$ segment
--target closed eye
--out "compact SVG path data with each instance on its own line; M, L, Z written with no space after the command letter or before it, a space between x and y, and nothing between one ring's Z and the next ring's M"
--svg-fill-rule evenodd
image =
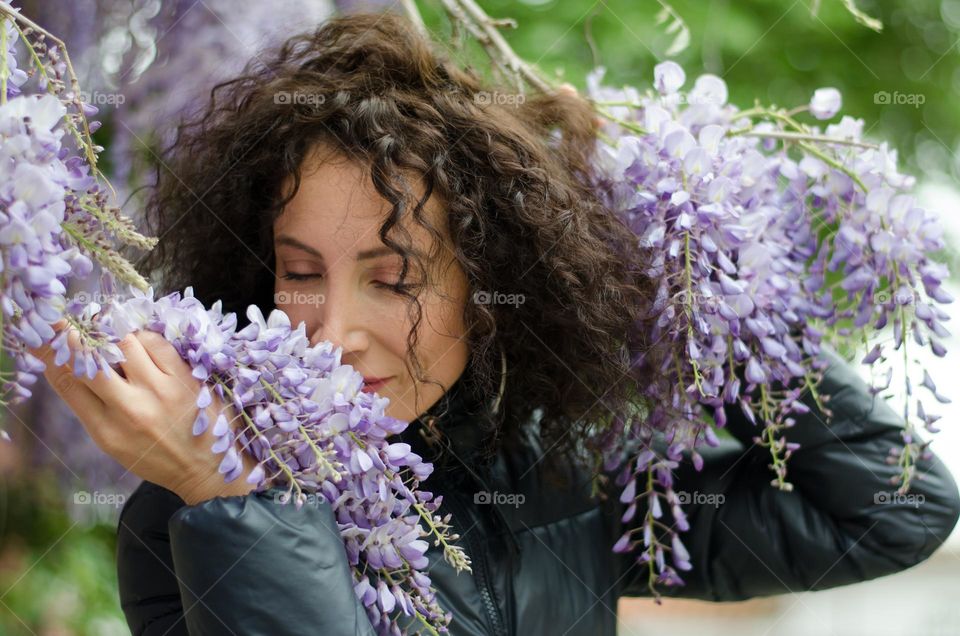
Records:
M286 280L291 280L296 281L307 280L313 278L320 277L320 274L307 274L289 273L281 277Z
M376 287L399 293L406 291L407 292L413 291L419 289L419 284L403 284L387 283L380 281L374 281L373 283Z

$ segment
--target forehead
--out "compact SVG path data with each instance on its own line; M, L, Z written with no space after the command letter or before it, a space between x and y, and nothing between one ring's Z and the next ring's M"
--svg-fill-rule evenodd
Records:
M384 245L379 236L380 227L391 211L391 204L378 193L363 165L325 147L320 147L308 156L302 166L300 187L276 221L274 227L274 235L288 234L324 252L330 250L338 255L350 254ZM419 249L427 250L431 244L430 232L410 217L412 207L417 199L411 198L400 226L409 233L410 239ZM424 206L423 216L446 236L445 209L438 197L432 195ZM404 172L403 177L414 198L422 197L425 191L425 184L420 176L412 172ZM284 192L288 192L294 183L291 177L284 182ZM394 227L390 234L396 236L398 232Z

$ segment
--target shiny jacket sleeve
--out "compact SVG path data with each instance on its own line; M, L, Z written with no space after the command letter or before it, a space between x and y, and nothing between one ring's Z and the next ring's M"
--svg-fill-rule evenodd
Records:
M884 462L891 448L902 446L900 418L881 396L874 398L852 364L824 346L823 353L830 363L819 391L831 395L832 418L829 422L808 393L803 399L812 411L795 417L796 424L782 433L785 439L802 445L787 461L787 479L795 488L789 493L772 486L769 449L752 443L760 428L749 423L738 406L727 406L728 429L738 442L724 438L720 447L705 449L703 471L697 472L686 455L675 472L674 487L683 502L690 529L679 534L689 553L693 569L679 572L685 586L657 586L663 595L718 601L731 601L790 592L819 590L864 581L906 569L928 558L947 538L960 516L960 495L954 478L937 456L916 463L923 480L914 479L907 497L897 498L888 480L900 469ZM649 596L647 567L636 564L636 553L621 556L621 595ZM663 506L663 522L673 525L669 506ZM624 531L616 514L616 538ZM647 512L640 506L634 524ZM616 513L622 512L623 504L615 503ZM609 498L618 502L618 491Z
M172 514L184 505L184 501L174 493L151 482L143 481L125 502L120 514L117 531L117 568L120 602L131 633L135 636L184 636L188 634L183 618L182 605L170 550L167 524Z
M354 592L348 560L330 504L312 498L298 510L291 504L281 504L275 500L278 489L241 496L219 497L190 506L161 487L155 485L129 501L121 518L118 557L122 603L133 634L162 634L169 625L178 626L167 634L277 636L311 633L350 636L372 636L375 632ZM137 547L144 537L163 544L150 555ZM166 503L168 516L155 512ZM175 497L181 505L171 507L169 497Z

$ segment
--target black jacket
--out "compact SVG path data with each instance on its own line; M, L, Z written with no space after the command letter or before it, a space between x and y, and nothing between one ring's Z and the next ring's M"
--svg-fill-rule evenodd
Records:
M894 573L924 561L946 539L960 515L960 498L955 480L937 457L920 461L910 500L893 500L888 480L897 468L884 462L890 448L901 445L899 416L881 398L873 399L855 370L830 351L831 364L820 390L832 395L833 420L826 426L814 403L786 437L803 445L787 462L792 493L772 488L768 449L752 445L755 430L734 407L729 409L728 429L740 442L724 439L720 447L704 449L705 465L699 473L686 458L676 471L676 489L687 493L689 530L680 534L690 553L694 569L680 573L687 585L661 589L664 595L723 601L835 587ZM561 490L544 478L545 455L531 435L521 451L501 451L490 463L478 458L477 402L467 398L458 381L431 412L447 407L439 427L454 462L440 463L424 486L440 495L473 565L473 573L455 573L432 544L427 554L440 605L452 613L451 634L552 634L615 635L619 596L648 596L648 567L636 564L635 555L617 555L610 548L623 532L618 490L603 503L591 498L584 470L568 469L575 485ZM117 556L121 603L133 635L365 635L374 633L353 591L345 551L329 504L311 503L300 509L274 502L275 490L245 496L219 497L191 506L159 485L143 482L125 504L119 520ZM406 429L403 437L431 458L425 440L416 441L420 419Z

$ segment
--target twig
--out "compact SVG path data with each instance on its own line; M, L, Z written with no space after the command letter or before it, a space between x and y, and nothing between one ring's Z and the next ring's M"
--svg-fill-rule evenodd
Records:
M832 144L847 145L870 149L878 149L877 145L872 143L828 136L784 131L764 131L748 130L746 131L731 131L727 134L731 136L741 136L795 140L812 141L821 143Z
M507 68L519 80L525 81L538 90L547 93L553 90L553 85L530 64L519 57L499 32L498 28L516 28L516 23L511 19L493 19L473 0L440 0L452 21L465 27L485 50L494 65L499 68Z
M416 4L415 0L401 0L402 6L406 14L416 27L422 34L427 35L428 31L418 8Z

